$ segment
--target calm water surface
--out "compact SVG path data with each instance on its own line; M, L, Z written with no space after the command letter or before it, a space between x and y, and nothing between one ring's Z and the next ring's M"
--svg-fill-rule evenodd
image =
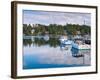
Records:
M91 64L90 50L77 50L72 48L71 45L65 45L67 46L60 44L59 39L55 38L47 38L49 39L45 38L31 37L26 37L28 38L24 38L23 41L23 69L29 69L44 68L50 68L65 67L75 67L86 66L90 66Z

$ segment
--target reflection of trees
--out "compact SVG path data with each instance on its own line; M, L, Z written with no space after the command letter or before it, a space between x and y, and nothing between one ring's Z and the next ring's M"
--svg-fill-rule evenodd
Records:
M42 38L38 39L40 38L35 38L33 43L36 45L40 46L45 45L46 45L47 42Z
M32 40L30 39L23 39L23 45L26 46L31 46L32 42Z
M28 46L29 44L29 46L33 44L37 45L37 46L50 45L50 47L58 47L56 46L60 45L60 43L58 39L56 38L51 38L47 41L42 38L34 38L34 39L33 43L31 39L23 39L23 44L24 46Z
M56 38L50 38L48 42L48 44L52 47L58 47L56 46L60 45L60 43L58 39Z

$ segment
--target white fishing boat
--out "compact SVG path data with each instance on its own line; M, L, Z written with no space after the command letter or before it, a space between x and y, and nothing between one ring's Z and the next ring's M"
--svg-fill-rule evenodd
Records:
M79 40L75 40L72 44L72 47L78 49L83 50L87 50L91 49L91 45L87 44L86 44L81 40L77 39Z
M59 39L61 43L61 44L70 45L72 44L72 41L67 38L69 37L65 36L63 36Z

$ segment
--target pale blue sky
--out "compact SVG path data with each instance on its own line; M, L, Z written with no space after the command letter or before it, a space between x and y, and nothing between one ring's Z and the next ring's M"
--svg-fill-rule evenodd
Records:
M65 25L67 23L76 24L80 24L80 25L84 24L84 20L86 25L91 25L91 14L89 13L82 13L68 12L57 12L47 11L49 12L45 11L41 11L27 10L23 10L23 24L46 24L44 25L53 24L58 24Z

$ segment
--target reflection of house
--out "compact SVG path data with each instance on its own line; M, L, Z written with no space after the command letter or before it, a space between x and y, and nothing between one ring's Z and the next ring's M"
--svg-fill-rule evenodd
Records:
M47 35L46 35L43 37L45 41L48 41L50 37Z

